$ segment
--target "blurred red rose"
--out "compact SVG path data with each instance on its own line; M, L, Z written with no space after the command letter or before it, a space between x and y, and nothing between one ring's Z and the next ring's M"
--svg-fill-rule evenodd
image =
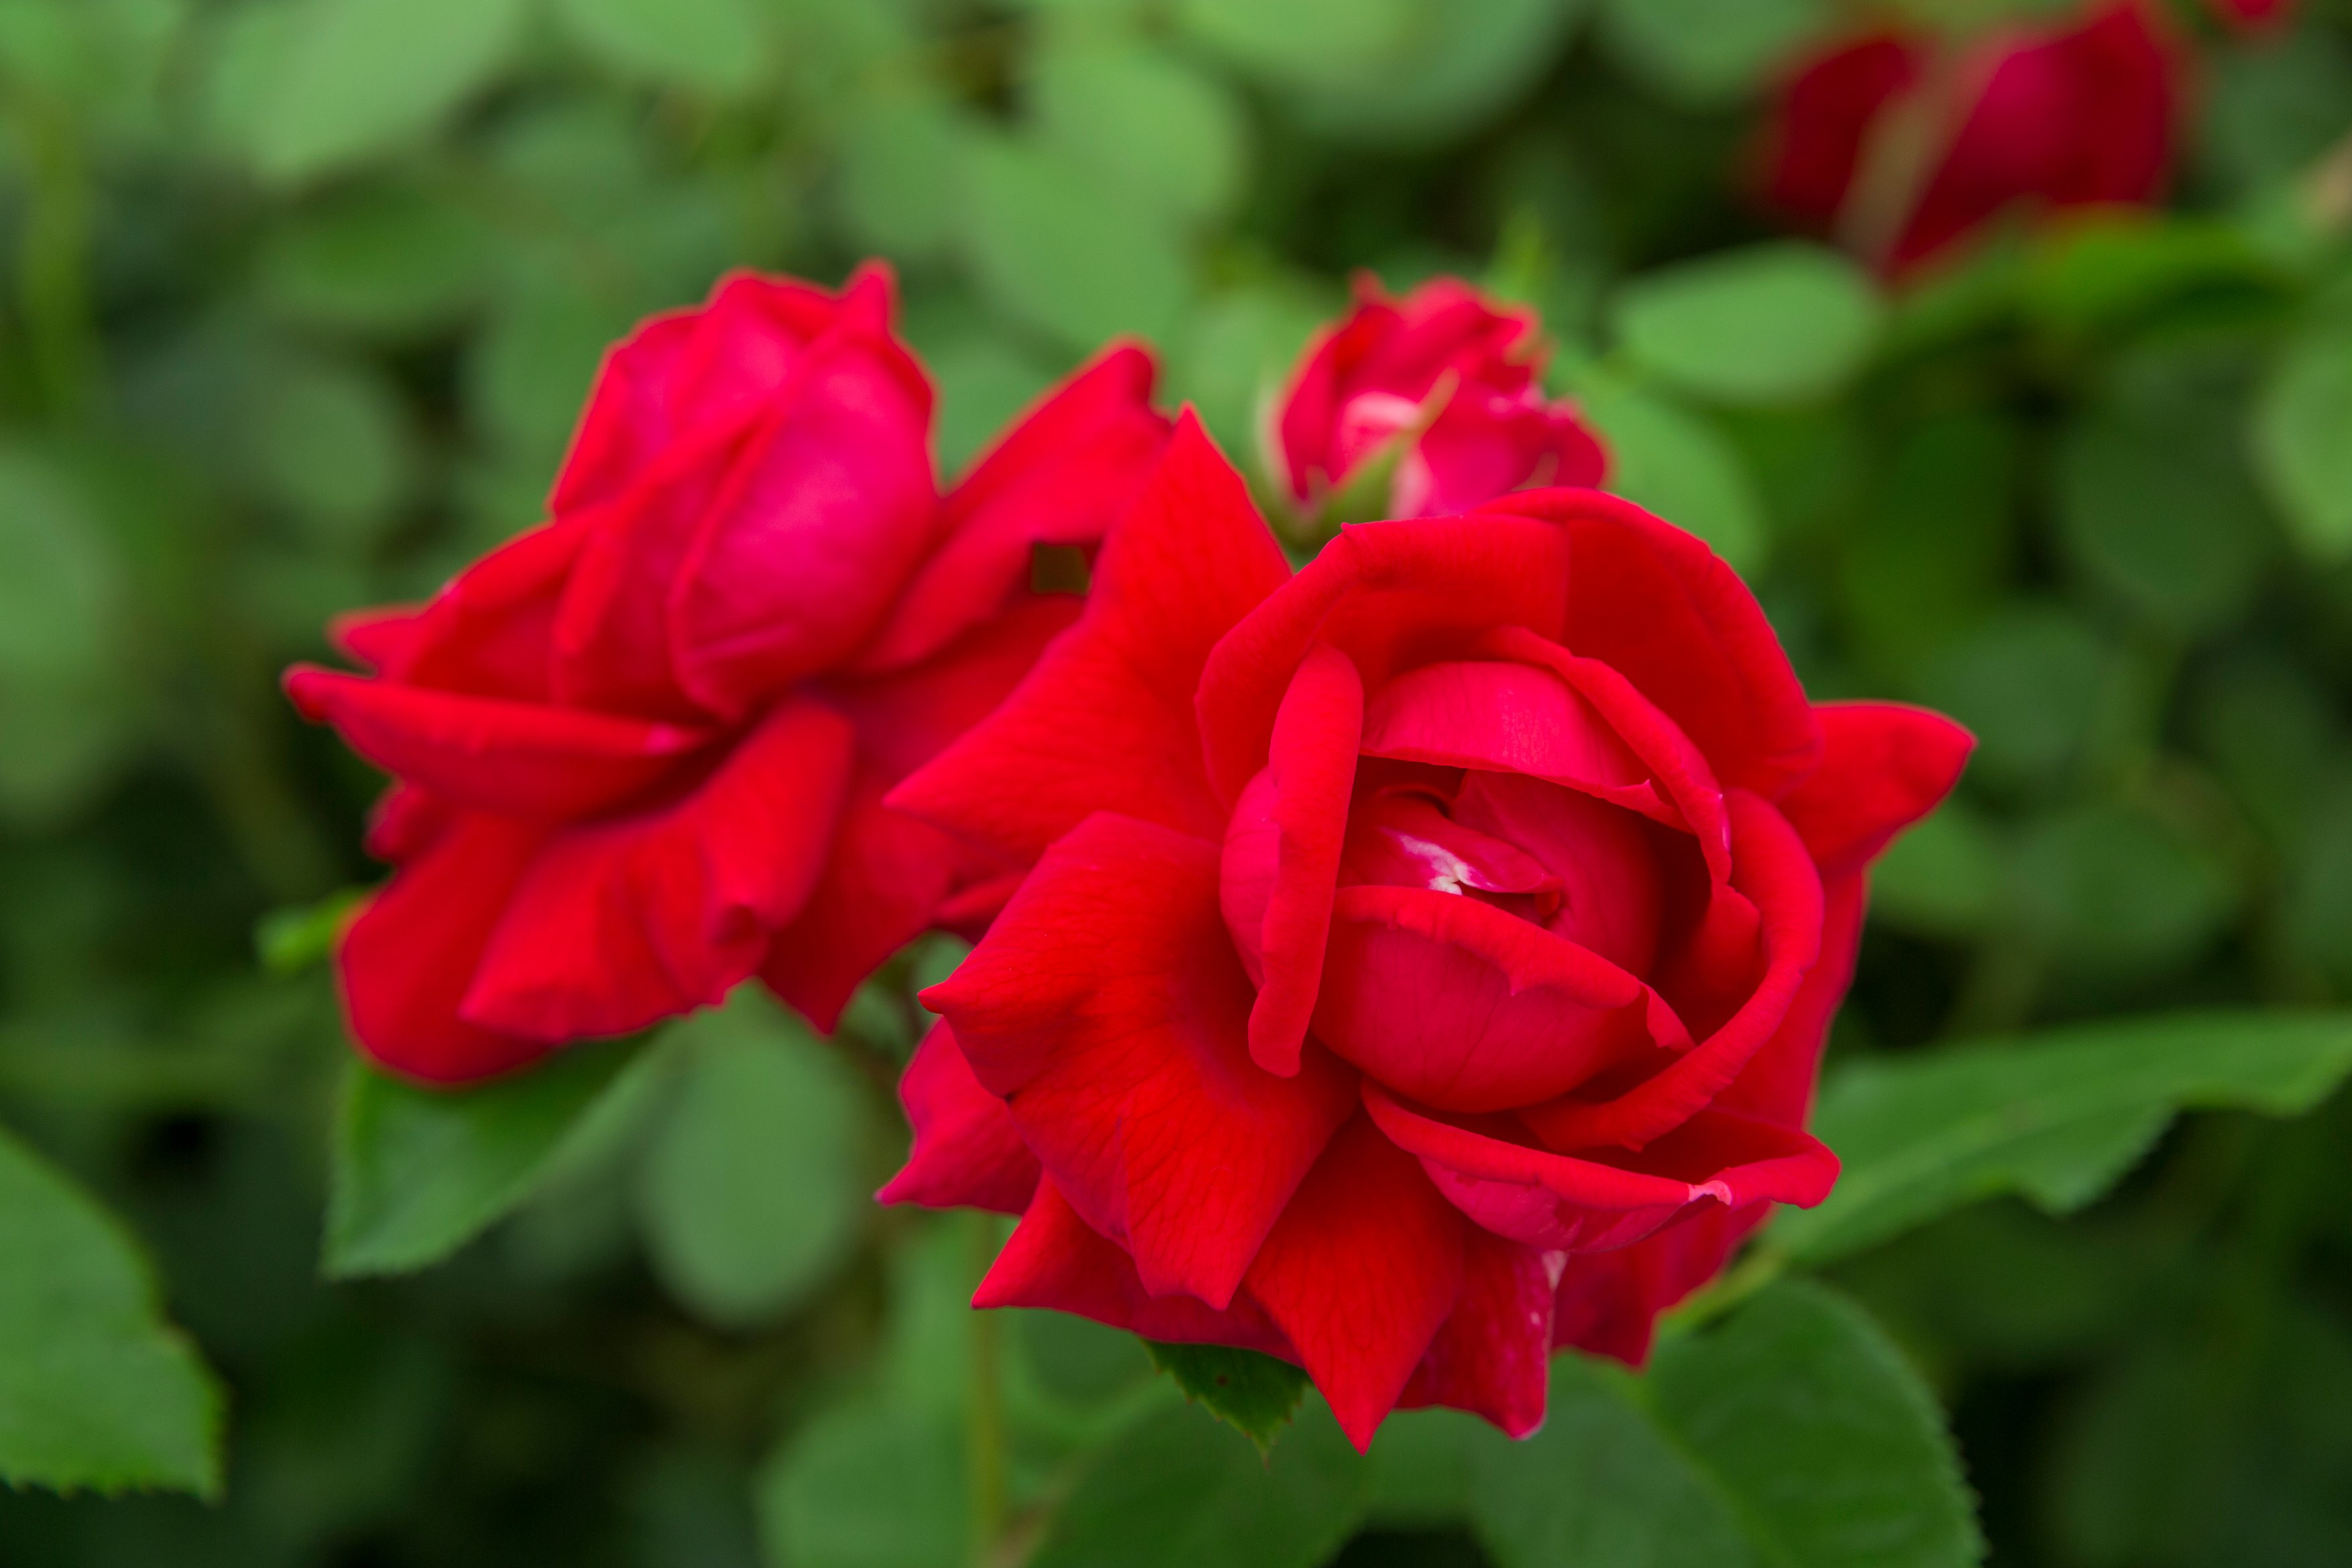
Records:
M1531 486L1598 485L1607 468L1604 449L1566 400L1547 400L1537 383L1542 345L1532 312L1504 308L1457 278L1436 278L1393 302L1368 273L1355 279L1356 308L1313 343L1295 371L1279 410L1274 444L1282 481L1297 506L1315 511L1369 465L1394 460L1382 515L1406 517L1457 513L1514 490Z
M1786 81L1765 146L1763 186L1767 200L1794 218L1832 232L1896 273L1935 256L2004 212L2153 202L2164 187L2182 94L2180 63L2142 0L2120 0L2050 30L1995 32L1947 58L1928 36L1883 32L1850 40L1801 65Z
M1253 1347L1303 1364L1360 1448L1395 1405L1454 1405L1524 1435L1541 1419L1555 1343L1640 1361L1656 1313L1711 1275L1775 1200L1811 1205L1830 1190L1837 1163L1803 1128L1826 1026L1850 978L1871 858L1952 786L1971 742L1945 718L1897 706L1810 706L1753 597L1703 544L1626 502L1589 488L1527 491L1463 517L1354 525L1295 577L1233 471L1186 414L1155 475L1108 538L1086 614L1002 707L896 789L892 801L1034 867L961 971L924 998L941 1015L904 1080L916 1147L884 1198L1023 1214L976 1301L1070 1311L1154 1338Z
M624 1033L710 1002L755 972L825 1029L872 967L925 926L992 908L1000 865L880 804L885 791L1006 693L1081 601L1030 591L1031 546L1095 542L1162 446L1168 423L1148 403L1154 366L1139 349L1116 348L1036 407L941 501L928 455L932 392L923 371L893 335L888 273L867 267L837 296L799 281L735 276L704 307L655 319L608 356L551 500L551 520L471 565L423 608L362 612L338 625L338 642L373 677L298 666L286 678L296 706L396 778L372 827L369 849L398 868L347 929L337 955L344 1001L357 1041L384 1066L419 1080L458 1082L513 1069L571 1040Z
M2297 8L2298 0L2208 0L2209 9L2224 22L2242 31L2260 32L2282 28L2291 22Z

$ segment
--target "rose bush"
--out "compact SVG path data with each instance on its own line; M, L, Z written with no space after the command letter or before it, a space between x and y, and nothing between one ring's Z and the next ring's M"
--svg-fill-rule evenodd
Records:
M343 934L337 959L349 1020L360 1045L384 1065L423 1081L461 1082L510 1070L570 1040L626 1032L709 1002L753 973L825 1028L872 967L929 925L983 921L1002 894L1001 864L880 804L886 789L996 702L1078 610L1076 597L1030 589L1032 546L1091 544L1148 470L1168 425L1148 404L1155 367L1139 348L1116 347L1046 397L942 498L931 475L928 378L893 332L890 276L869 267L836 295L797 281L741 275L722 282L705 307L653 319L607 359L551 496L551 520L471 565L426 606L358 613L338 627L338 643L373 675L296 667L285 683L296 705L396 779L378 810L368 847L398 869Z
M1818 1202L1837 1164L1802 1128L1826 1027L1852 970L1871 857L1953 785L1971 741L1947 719L1898 706L1810 706L1753 597L1699 541L1623 501L1588 488L1528 491L1460 517L1354 525L1294 577L1234 473L1187 413L1151 480L1107 539L1086 613L1003 706L894 790L891 801L1032 871L968 961L924 1000L940 1015L903 1082L917 1143L885 1199L1021 1214L976 1302L1063 1309L1159 1339L1242 1345L1301 1364L1360 1448L1395 1405L1454 1405L1521 1435L1540 1422L1555 1343L1642 1360L1656 1313L1713 1274L1773 1202Z
M2145 0L2117 0L2042 30L1996 29L1950 55L1927 33L1883 30L1854 37L1801 62L1786 78L1764 146L1762 188L1767 201L1794 219L1830 231L1897 274L1929 260L2006 212L2152 202L2164 188L2183 95L2180 60Z
M1392 301L1369 274L1355 278L1355 308L1312 341L1294 371L1276 412L1271 444L1274 464L1291 501L1305 513L1319 513L1356 476L1391 464L1381 516L1403 517L1459 512L1516 489L1536 486L1597 486L1606 474L1606 453L1570 401L1546 399L1538 382L1543 345L1534 313L1504 308L1455 277L1439 277Z

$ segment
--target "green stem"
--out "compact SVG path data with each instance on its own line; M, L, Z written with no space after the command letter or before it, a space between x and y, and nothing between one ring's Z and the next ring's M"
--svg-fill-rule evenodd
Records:
M12 116L25 166L30 199L17 261L17 291L38 398L49 414L68 415L79 412L93 392L97 351L89 280L91 193L83 152L71 121L63 110L36 93L16 92Z
M996 1312L974 1310L969 1313L971 1352L966 1407L966 1437L971 1562L982 1568L993 1562L1003 1535L1005 1511L1005 1448L1002 1376L1002 1328ZM974 1279L979 1278L992 1261L999 1244L992 1215L976 1214L966 1217Z

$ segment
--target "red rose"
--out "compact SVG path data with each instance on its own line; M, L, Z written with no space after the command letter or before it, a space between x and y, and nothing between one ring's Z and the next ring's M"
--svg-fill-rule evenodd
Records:
M1115 349L1035 409L941 502L929 457L929 383L892 331L888 273L866 268L838 297L800 281L733 277L700 308L654 319L608 357L551 501L551 519L475 563L422 609L363 612L340 624L338 642L373 678L301 667L286 677L294 703L398 780L380 806L369 848L398 870L348 928L338 955L345 1006L358 1042L384 1065L417 1079L457 1082L507 1071L580 1037L620 1034L718 999L755 972L826 1029L864 974L927 925L990 912L1003 866L881 805L884 791L997 702L1078 610L1077 599L1029 591L1031 545L1096 541L1164 444L1167 422L1148 406L1152 361L1136 348Z
M999 710L898 788L891 800L1035 867L960 972L924 997L941 1014L904 1081L917 1145L885 1200L992 1207L1024 1216L975 1301L1067 1310L1159 1339L1245 1345L1302 1364L1360 1448L1395 1405L1454 1405L1523 1435L1542 1419L1549 1350L1571 1343L1637 1362L1657 1312L1713 1273L1773 1201L1818 1202L1837 1164L1802 1128L1827 1022L1850 977L1870 859L1951 787L1971 741L1943 717L1886 705L1810 706L1753 597L1702 543L1622 500L1588 488L1517 494L1465 517L1351 526L1294 577L1236 476L1187 414L1154 476L1107 539L1086 613Z
M1567 400L1546 400L1536 380L1543 349L1532 312L1502 308L1458 278L1438 278L1392 303L1370 274L1356 278L1356 308L1312 344L1295 372L1279 411L1275 444L1283 483L1299 507L1318 510L1368 464L1393 455L1386 516L1412 517L1461 512L1514 490L1536 486L1598 486L1606 472L1605 451Z
M1945 59L1928 37L1886 31L1850 41L1798 68L1784 86L1765 155L1764 194L1773 204L1799 220L1832 231L1898 272L1933 256L2006 210L2150 203L2163 188L2181 94L2178 62L2141 0L2120 0L2053 31L1995 33Z
M2242 32L2258 33L2282 29L2290 24L2297 8L2297 0L2208 0L2208 8L2223 22Z

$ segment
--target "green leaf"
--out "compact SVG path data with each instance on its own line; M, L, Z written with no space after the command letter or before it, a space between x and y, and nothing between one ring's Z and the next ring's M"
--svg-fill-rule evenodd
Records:
M5 1133L0 1131L0 1482L62 1490L158 1488L216 1496L220 1481L220 1392L194 1349L162 1318L152 1274L129 1237L100 1206Z
M1967 1568L1981 1560L1982 1549L1955 1452L1934 1399L1898 1351L1857 1306L1816 1284L1786 1281L1763 1294L1718 1327L1661 1346L1647 1381L1652 1408L1678 1448L1734 1502L1741 1529L1763 1562L1801 1568Z
M761 1530L772 1560L802 1568L936 1568L962 1562L969 1557L965 1462L960 1427L950 1413L867 1398L821 1413L778 1451L763 1471L758 1487Z
M1638 76L1686 104L1717 106L1762 87L1765 74L1801 45L1820 36L1831 23L1831 6L1822 0L1605 0L1600 17L1601 35L1616 57Z
M2111 982L2144 980L2187 963L2219 936L2236 905L2235 892L2211 853L2172 823L2140 809L2091 804L2054 813L2031 825L2020 837L2013 859L2014 914L2053 960L2074 977Z
M1761 1568L1744 1541L1735 1509L1683 1457L1642 1408L1632 1378L1614 1366L1571 1354L1554 1358L1546 1420L1538 1433L1517 1444L1490 1432L1476 1434L1470 1451L1468 1495L1473 1525L1500 1568L1581 1568L1585 1564L1642 1563L1646 1568Z
M1769 549L1759 499L1734 446L1701 415L1666 398L1599 378L1581 392L1581 408L1603 435L1612 457L1608 487L1699 537L1737 570L1751 572L1760 567Z
M1916 694L1929 705L1949 714L1976 733L1979 745L1971 765L1974 777L1999 787L2025 788L2048 785L2082 760L2114 677L2117 654L2080 615L2058 604L2014 597L1995 616L1939 654L1921 673Z
M748 0L557 0L556 15L582 44L617 68L635 78L721 96L741 95L759 83L763 65L763 41L759 16Z
M979 141L967 152L964 244L982 287L1003 309L1077 352L1090 352L1114 334L1160 337L1178 316L1191 290L1186 264L1167 217L1062 154L1014 140L1001 138Z
M1588 8L1588 0L1419 0L1402 43L1369 68L1327 85L1300 85L1279 99L1284 112L1320 138L1356 146L1428 146L1455 137L1508 113L1552 68L1575 26Z
M1145 1342L1154 1365L1170 1375L1189 1398L1251 1438L1263 1452L1271 1448L1276 1437L1292 1421L1309 1384L1306 1372L1291 1364L1260 1353L1218 1345Z
M1769 1233L1772 1242L1807 1261L1821 1262L1858 1249L1964 1205L2003 1192L2021 1192L2053 1212L2068 1212L2104 1193L2180 1108L2230 1106L2289 1116L2307 1110L2352 1071L2352 1019L2341 1014L2216 1012L2166 1015L2080 1027L2011 1041L1971 1044L1863 1061L1832 1078L1822 1094L1813 1130L1839 1154L1844 1169L1832 1196L1814 1210L1783 1212Z
M850 235L864 245L898 257L925 257L943 249L954 238L962 141L968 129L961 113L945 95L928 86L897 85L861 100L844 117L837 191L842 220Z
M1287 87L1345 87L1405 58L1420 20L1414 0L1180 0L1175 17L1186 33L1244 70Z
M2352 557L2352 324L2340 324L2295 335L2271 372L2253 409L2251 445L2258 475L2289 527L2291 537L2306 556L2331 563Z
M415 183L396 183L341 193L305 209L268 236L261 262L261 283L274 306L303 321L391 335L408 334L445 324L463 313L482 293L496 238L476 216L446 193Z
M391 520L411 483L413 443L399 394L382 374L362 360L302 351L278 356L268 376L256 387L246 437L255 479L268 496L288 510L318 547L350 554L373 542Z
M1140 43L1090 37L1051 42L1034 57L1029 99L1045 140L1116 187L1146 196L1154 205L1181 219L1207 219L1228 206L1240 193L1246 162L1246 126L1240 106L1222 82L1168 53Z
M268 913L256 924L255 950L264 968L275 976L291 976L327 962L344 926L369 894L365 888L345 888L309 904L282 906Z
M1627 284L1615 299L1612 319L1623 350L1634 363L1688 392L1729 402L1765 403L1810 400L1835 392L1863 367L1878 332L1885 310L1873 284L1853 263L1824 248L1789 241L1727 252L1648 273Z
M869 1207L866 1126L858 1087L840 1059L753 986L745 986L722 1008L674 1027L668 1038L684 1076L677 1095L656 1130L640 1171L638 1211L654 1268L666 1285L697 1312L721 1324L746 1325L767 1320L797 1302L825 1278L843 1258Z
M1313 1568L1327 1562L1353 1529L1363 1507L1366 1468L1318 1404L1269 1458L1202 1411L1176 1406L1148 1417L1097 1452L1057 1518L1030 1568L1191 1568L1209 1563L1238 1568Z
M588 1136L603 1119L634 1108L658 1061L629 1041L572 1047L519 1075L478 1088L429 1090L392 1077L355 1058L349 1066L334 1134L331 1186L322 1268L331 1279L410 1271L440 1261L528 1197L544 1182L572 1138Z
M302 0L297 20L289 24L262 83L266 99L250 126L252 157L264 176L279 183L297 183L349 167L421 140L496 74L519 32L525 0Z
M1500 1568L1583 1568L1587 1564L1645 1563L1659 1568L1968 1568L1981 1552L1956 1457L1932 1398L1885 1337L1853 1305L1814 1284L1781 1283L1758 1297L1719 1326L1660 1344L1645 1381L1610 1364L1568 1354L1554 1360L1549 1415L1539 1433L1516 1445L1491 1432L1474 1433L1468 1447L1470 1512L1475 1528Z

